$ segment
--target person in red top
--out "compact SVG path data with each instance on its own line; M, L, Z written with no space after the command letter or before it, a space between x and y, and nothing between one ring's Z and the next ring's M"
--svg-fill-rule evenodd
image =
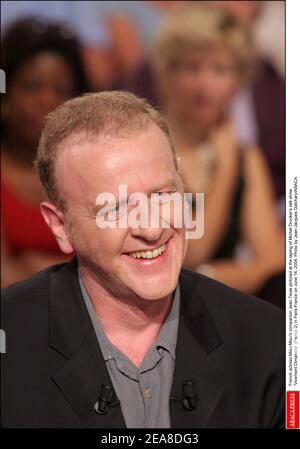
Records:
M48 23L37 18L27 18L18 21L9 28L3 37L2 44L1 66L6 74L6 94L2 96L1 126L2 130L1 153L1 281L2 287L23 279L51 264L66 260L66 256L61 253L56 241L42 218L39 205L45 195L33 165L37 145L46 114L68 99L83 93L86 89L85 75L81 59L79 43L72 30L63 24Z

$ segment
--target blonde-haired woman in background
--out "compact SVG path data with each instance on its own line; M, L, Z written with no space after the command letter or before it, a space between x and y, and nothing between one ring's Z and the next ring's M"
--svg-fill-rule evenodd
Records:
M179 10L169 15L159 32L154 47L152 60L161 104L167 116L171 134L180 160L180 168L187 192L205 192L205 203L204 236L198 240L189 240L185 266L234 287L260 296L284 308L284 234L277 217L269 171L261 151L258 147L243 148L239 142L229 116L228 109L234 94L249 78L254 65L255 57L250 33L244 24L224 10L197 4Z

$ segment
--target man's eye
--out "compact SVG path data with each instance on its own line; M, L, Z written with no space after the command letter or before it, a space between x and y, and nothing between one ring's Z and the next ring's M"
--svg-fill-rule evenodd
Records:
M108 216L113 218L117 216L118 216L118 215L120 211L120 210L119 206L115 206L117 207L114 207L108 210Z
M110 209L109 208L108 215L108 219L109 219L113 220L118 218L119 217L123 216L127 209L127 204L125 203L126 204L117 205L117 206Z
M103 207L102 209L97 212L97 217L106 220L113 219L117 216L118 212L118 207L106 208L108 207Z
M155 202L156 201L162 203L164 203L171 200L172 194L168 192L154 192L153 191L152 196Z
M118 213L119 209L116 207L114 208L112 208L108 210L108 214L111 215L116 215Z

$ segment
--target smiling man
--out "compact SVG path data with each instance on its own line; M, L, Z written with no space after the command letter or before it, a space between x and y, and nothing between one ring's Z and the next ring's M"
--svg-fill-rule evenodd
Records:
M128 195L140 193L145 199L156 198L161 212L160 199L184 191L178 170L177 161L163 117L142 99L125 92L101 92L70 100L50 114L40 140L36 166L50 201L41 203L41 212L63 251L74 256L69 263L52 266L27 280L7 288L3 293L2 325L7 339L6 354L2 355L2 425L6 427L139 427L146 428L191 427L280 427L284 425L284 319L280 310L256 298L248 296L198 274L182 269L186 249L185 226L175 226L175 214L172 208L167 225L153 226L150 218L147 226L120 226L123 208L121 202L108 205L108 226L98 229L97 218L102 206L96 200L102 192L117 198L120 186L126 185Z

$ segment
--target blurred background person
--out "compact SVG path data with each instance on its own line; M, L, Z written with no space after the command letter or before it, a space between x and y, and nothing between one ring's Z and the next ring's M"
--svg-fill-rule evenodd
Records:
M251 26L253 30L253 37L257 52L262 58L270 63L281 77L285 79L285 1L253 1L213 1L209 2L210 5L225 9L238 17L244 23Z
M195 1L187 2L200 7L204 5L219 10L221 9L227 11L236 17L251 30L256 52L256 63L255 72L247 84L242 86L235 92L228 107L233 121L233 126L241 144L245 146L259 145L265 156L270 170L275 196L277 213L280 219L284 224L285 186L285 55L284 49L285 41L285 1ZM136 94L146 98L155 106L160 106L160 101L151 65L147 58L129 80L126 87ZM184 7L184 3L179 1L180 7Z
M22 279L47 266L66 259L60 251L56 241L42 217L39 206L45 195L33 166L33 162L41 130L47 114L65 101L84 92L86 88L85 72L82 65L79 44L71 29L65 24L49 24L46 20L28 18L17 22L8 27L2 40L1 67L6 73L6 93L1 96L1 126L2 130L1 149L1 197L2 201L1 220L1 283L5 286Z
M189 240L185 266L241 290L253 293L284 308L284 234L276 212L272 183L268 167L261 151L257 146L246 147L241 145L229 112L231 101L237 90L249 80L255 59L251 36L247 28L238 18L224 10L196 4L170 14L159 31L153 51L153 63L160 102L167 116L172 138L179 156L181 171L187 192L205 192L204 236L197 240Z
M180 1L75 1L9 1L3 0L1 4L1 29L3 34L9 25L18 19L33 16L37 18L55 22L57 21L67 23L74 31L80 40L82 56L91 90L116 89L121 88L131 79L147 57L150 48L159 25L168 12L184 2Z
M235 96L231 109L233 119L236 124L236 129L242 142L249 145L255 143L259 144L265 156L271 172L279 216L284 223L285 209L285 1L211 1L210 5L227 10L236 16L247 26L251 28L257 56L256 72L250 83Z
M113 57L119 77L118 84L126 87L128 82L133 78L147 60L157 32L161 24L169 12L180 7L187 2L182 0L170 1L124 1L119 1L95 2L93 3L100 3L99 7L111 39L111 49Z
M125 85L133 76L144 61L151 46L157 29L167 12L182 2L178 1L84 1L12 1L3 0L1 4L1 32L4 33L8 26L20 18L33 17L54 22L65 22L74 31L80 40L82 57L91 90L116 89Z
M114 85L116 81L115 64L112 57L110 32L107 28L101 13L103 1L49 1L45 0L39 1L7 1L5 0L1 2L1 33L5 33L8 27L17 20L30 17L34 17L40 21L45 20L52 22L58 22L67 24L80 41L80 49L86 72L87 79L92 90L100 90L110 88Z

